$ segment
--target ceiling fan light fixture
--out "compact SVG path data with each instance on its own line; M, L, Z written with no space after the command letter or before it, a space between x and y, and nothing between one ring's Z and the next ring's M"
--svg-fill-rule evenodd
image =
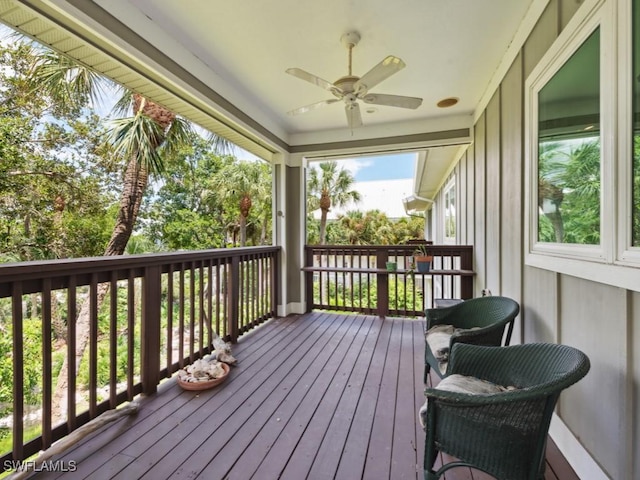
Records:
M437 107L442 108L447 108L451 107L455 105L459 102L459 98L455 97L448 97L437 102Z

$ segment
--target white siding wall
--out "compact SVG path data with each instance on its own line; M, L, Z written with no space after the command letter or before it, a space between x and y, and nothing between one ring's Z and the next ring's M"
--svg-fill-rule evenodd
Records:
M475 245L476 295L484 288L490 288L493 294L507 295L519 301L523 307L512 342L558 342L572 345L582 350L590 357L592 368L586 378L563 393L558 408L558 414L585 449L612 479L640 479L640 353L640 331L640 294L601 283L595 278L589 281L524 265L523 255L524 209L524 147L523 113L525 80L582 2L575 0L551 0L536 26L485 110L479 117L474 129L474 143L460 160L454 171L458 186L458 243ZM442 200L441 193L436 197L439 204Z

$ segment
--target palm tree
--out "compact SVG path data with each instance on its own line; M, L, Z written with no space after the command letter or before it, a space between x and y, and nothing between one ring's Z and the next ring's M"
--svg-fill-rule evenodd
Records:
M360 193L352 189L355 180L351 174L346 169L338 169L337 161L330 161L319 164L320 173L317 168L311 168L309 173L308 188L308 205L309 211L321 209L320 230L320 244L324 244L326 239L326 231L327 215L332 206L342 207L351 202L358 202L361 198Z
M239 208L240 246L246 246L247 230L247 223L254 199L264 199L270 196L271 191L268 172L268 165L261 162L240 161L225 165L221 170L218 176L217 192L223 198L231 199L232 202L236 202Z
M164 156L189 140L189 124L164 107L136 93L120 89L122 96L116 106L117 113L132 110L131 116L115 120L106 138L107 148L125 163L125 168L117 218L109 241L104 252L105 256L123 255L135 225L150 175L161 175L164 171ZM55 108L80 109L99 101L108 82L104 77L66 57L50 50L40 50L36 56L30 71L30 79L40 95L47 95ZM82 307L76 323L76 345L75 360L77 372L89 339L89 316L91 300L87 298ZM64 410L68 380L67 357L65 357L54 394L53 405L57 410L54 414L54 420L61 420ZM99 286L95 301L99 307L108 292L109 284L105 283ZM218 139L218 145L224 148L231 147L228 142ZM112 85L113 91L118 89Z

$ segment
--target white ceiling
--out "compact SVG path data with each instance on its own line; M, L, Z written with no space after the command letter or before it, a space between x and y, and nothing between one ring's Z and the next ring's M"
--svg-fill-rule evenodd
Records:
M95 0L99 5L201 80L231 103L290 145L313 142L314 135L326 141L362 138L368 131L382 137L385 132L409 134L471 125L471 117L533 0L328 0L318 1L284 0L180 1L158 0ZM376 113L362 113L365 126L354 132L348 132L343 105L339 103L293 117L286 114L289 110L332 97L329 92L286 74L286 68L299 67L331 82L347 73L347 51L340 41L341 34L356 30L362 38L353 53L353 74L361 76L389 54L403 58L407 67L378 85L372 92L422 97L425 102L416 110L378 106ZM438 109L435 104L442 98L460 97L458 105L448 109Z

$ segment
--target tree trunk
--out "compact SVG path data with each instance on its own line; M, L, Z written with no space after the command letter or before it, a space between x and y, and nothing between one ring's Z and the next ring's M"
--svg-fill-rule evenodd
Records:
M552 224L555 236L555 241L558 243L564 243L564 231L563 220L561 212L558 210L554 212L546 213L545 212L545 216L549 219Z
M242 247L246 246L246 238L247 218L241 214L240 219L240 246Z
M328 210L322 209L321 210L320 228L319 237L319 242L320 246L325 244L326 236L326 230L327 216Z
M104 254L106 256L123 255L134 227L148 182L148 171L145 165L141 164L138 154L136 153L129 159L123 181L123 186L117 220ZM166 132L175 118L175 114L160 105L150 101L138 94L132 95L134 113L141 112L153 120ZM81 307L76 324L76 340L75 363L77 373L89 339L89 318L91 299L88 297ZM53 396L52 418L59 421L65 417L67 401L68 371L67 355L61 369ZM94 300L99 308L109 289L109 283L98 284L97 296ZM156 149L160 146L161 139L153 139L150 143L149 148Z
M133 230L148 180L148 174L146 170L139 166L136 158L131 158L126 170L118 215L110 240L105 251L105 256L122 255ZM83 356L89 341L89 328L90 300L88 297L80 309L76 324L75 370L77 374ZM68 377L69 372L68 357L65 356L53 396L52 415L54 422L62 421L66 416ZM109 289L109 283L99 284L96 300L99 309ZM69 323L75 319L68 319Z

